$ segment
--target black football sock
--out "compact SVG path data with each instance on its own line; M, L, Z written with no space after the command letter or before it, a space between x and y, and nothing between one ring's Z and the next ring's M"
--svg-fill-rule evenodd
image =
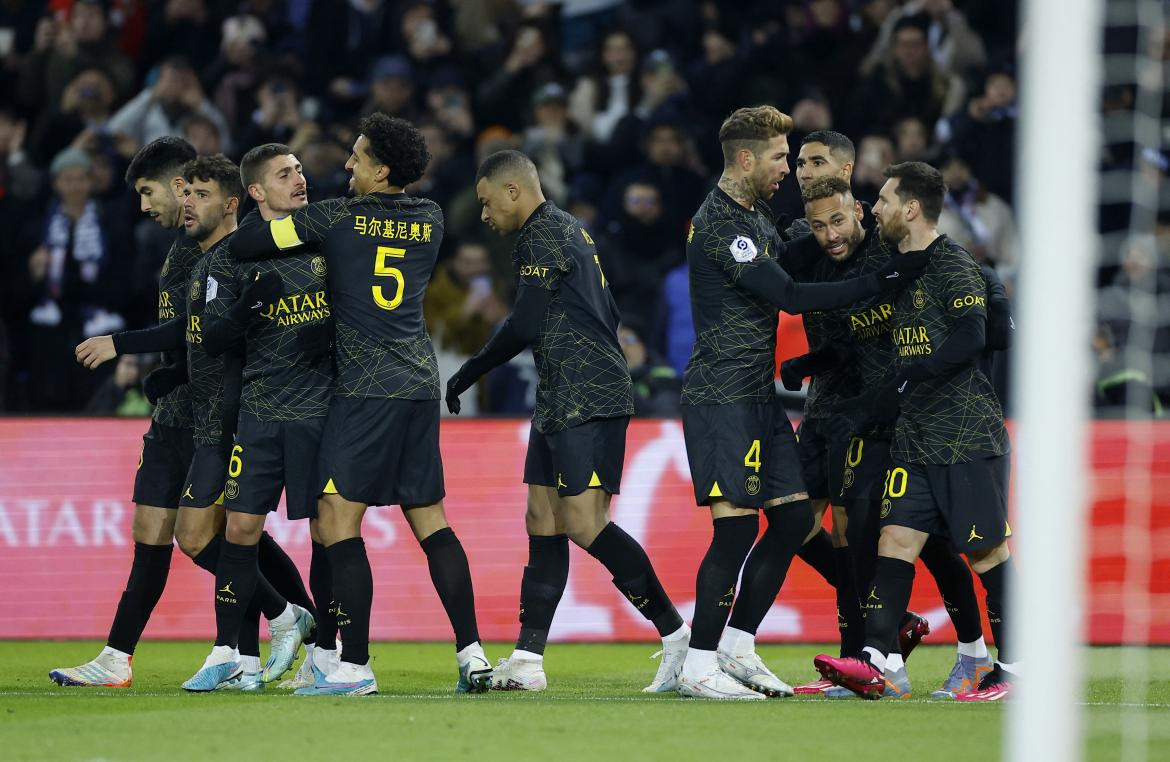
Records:
M986 592L986 605L989 623L997 651L997 660L1003 663L1012 664L1015 655L1010 652L1006 636L1007 632L1006 600L1014 571L1014 563L1010 557L991 569L980 574L980 579Z
M625 596L644 618L653 623L661 637L670 634L682 627L683 621L663 588L645 551L637 541L611 521L601 531L586 550L591 555L604 565L612 577L613 584Z
M834 550L829 533L823 528L800 547L797 553L798 557L821 575L830 586L837 586L837 569L834 558Z
M879 556L876 563L875 576L862 602L866 610L866 635L864 647L875 649L884 655L890 653L897 640L899 624L906 611L911 593L915 572L915 564L893 558Z
M919 556L933 577L960 642L969 643L976 641L983 636L979 605L975 591L971 572L966 562L951 546L947 539L931 535Z
M454 630L456 651L460 651L479 640L474 603L473 585L467 556L458 538L450 527L444 527L423 539L420 544L427 557L431 579Z
M218 563L220 552L221 544L224 540L223 535L217 535L198 553L192 557L192 561L198 566L206 571L210 572L214 576L217 572Z
M841 656L853 655L860 651L864 644L865 626L859 601L851 547L834 548L838 584L836 590L838 624L841 640Z
M216 576L214 599L214 605L217 631L215 645L236 647L247 609L251 604L260 574L257 562L258 550L256 545L240 545L225 540L222 544Z
M872 500L865 499L846 502L847 526L846 534L848 545L852 550L857 590L860 598L869 590L874 576L877 557L877 550L880 534L879 504ZM862 611L864 616L865 603L862 599Z
M711 543L699 567L696 582L696 599L689 647L699 650L715 651L735 599L735 588L740 569L749 553L758 532L759 522L758 514L717 518L713 520L713 534Z
M316 608L306 589L298 568L295 563L284 550L267 532L263 532L259 542L258 562L260 570L276 591L288 602L304 608L316 619L317 615ZM312 632L305 642L311 644L315 642Z
M567 536L562 534L551 536L529 536L529 558L522 577L520 597L520 630L515 649L543 655L556 608L566 587L569 569L569 549Z
M337 606L338 631L342 639L341 661L364 666L369 660L369 634L373 589L372 574L363 538L357 537L338 542L326 547L333 578L333 598Z
M766 530L750 553L743 568L739 594L735 602L728 625L736 629L754 634L778 595L792 560L813 525L813 516L810 504L806 499L765 509L768 525Z
M160 598L167 581L174 545L152 545L136 542L131 570L112 623L107 642L107 646L132 655L155 606Z
M258 659L260 655L259 628L261 613L259 606L254 597L245 612L238 639L238 650L241 656L252 656Z
M332 588L332 577L325 546L321 543L313 542L310 566L309 584L317 611L316 647L330 650L336 649L337 620Z

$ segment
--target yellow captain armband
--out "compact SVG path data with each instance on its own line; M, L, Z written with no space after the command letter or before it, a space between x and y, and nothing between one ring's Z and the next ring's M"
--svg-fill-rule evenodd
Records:
M295 225L291 215L282 218L270 221L270 231L274 241L281 250L295 247L303 244L296 232Z

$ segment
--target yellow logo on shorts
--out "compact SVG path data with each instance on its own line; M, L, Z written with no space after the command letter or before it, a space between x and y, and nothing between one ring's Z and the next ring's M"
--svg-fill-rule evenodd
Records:
M926 303L926 292L920 288L913 293L913 303L916 309L922 309Z
M759 493L761 487L761 483L759 477L753 473L752 475L748 476L745 482L745 488L748 494L753 496Z
M847 467L843 473L843 485L846 489L852 487L855 477L853 469Z
M225 484L224 492L228 499L235 499L239 493L239 486L235 479L228 479Z
M888 499L883 499L882 504L881 502L880 518L884 519L889 515L892 509L892 502Z
M324 256L316 256L311 259L310 265L312 273L319 277L324 277L327 271L326 262Z

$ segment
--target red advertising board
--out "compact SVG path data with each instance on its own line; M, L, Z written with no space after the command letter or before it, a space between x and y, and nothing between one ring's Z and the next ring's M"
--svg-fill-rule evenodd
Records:
M0 619L0 638L104 638L128 572L132 553L130 492L146 420L16 419L0 419L0 592L8 614ZM1094 496L1089 544L1087 621L1092 642L1170 642L1170 423L1133 424L1100 422L1093 424L1092 451ZM442 431L448 517L467 550L473 574L481 634L489 640L510 640L515 637L519 583L527 552L524 529L525 489L520 480L529 423L515 420L444 420ZM676 421L636 421L630 426L622 493L613 500L612 518L643 543L672 598L688 621L693 604L695 571L710 538L709 514L694 506L680 424ZM452 635L429 579L425 558L397 509L382 507L369 511L364 530L376 581L372 637L393 640L447 640ZM604 569L585 553L573 549L569 585L555 618L554 640L652 640L655 632L612 586ZM833 593L812 570L796 560L781 593L759 632L763 641L834 641L837 636ZM208 638L214 634L210 578L176 552L168 587L145 633L150 638ZM911 607L927 615L936 633L931 641L953 640L953 632L928 574L919 574ZM271 516L268 529L308 573L308 524L285 521L282 513Z

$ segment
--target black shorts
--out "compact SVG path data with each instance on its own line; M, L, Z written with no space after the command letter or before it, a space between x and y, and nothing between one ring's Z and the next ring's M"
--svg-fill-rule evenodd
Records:
M723 405L684 405L681 410L686 448L696 500L699 505L709 505L713 498L723 498L740 507L761 508L770 500L806 493L792 426L779 403L735 403Z
M172 509L178 508L194 452L191 429L173 427L153 421L143 437L143 445L134 484L132 500L136 504Z
M179 507L205 508L223 502L228 455L228 448L218 445L196 446L186 478L186 482L179 503Z
M542 433L533 425L530 429L528 448L524 468L524 483L531 485L554 487L562 497L577 495L589 488L599 488L612 495L619 493L623 470L626 434L630 417L593 419L564 430L547 434Z
M862 501L875 502L882 499L888 473L891 467L890 458L890 440L881 438L855 436L850 439L844 455L844 466L842 477L841 500L845 503Z
M1007 521L1010 456L1004 455L974 461L948 465L918 464L895 461L887 479L880 512L882 527L892 524L947 537L958 551L965 554L995 547L1012 533Z
M289 519L317 518L316 503L320 493L316 470L318 452L325 423L325 416L294 421L261 421L242 413L239 418L235 444L229 457L224 506L230 510L259 515L276 510L282 489L286 492L286 511Z
M439 400L411 400L378 398L334 397L326 418L318 460L316 493L338 494L347 500L368 505L400 505L406 507L438 503L445 495L442 463L439 445Z
M802 474L810 500L826 499L832 502L842 495L843 486L842 482L846 449L849 443L848 423L842 419L821 419L803 419L796 434L798 456L801 462Z

